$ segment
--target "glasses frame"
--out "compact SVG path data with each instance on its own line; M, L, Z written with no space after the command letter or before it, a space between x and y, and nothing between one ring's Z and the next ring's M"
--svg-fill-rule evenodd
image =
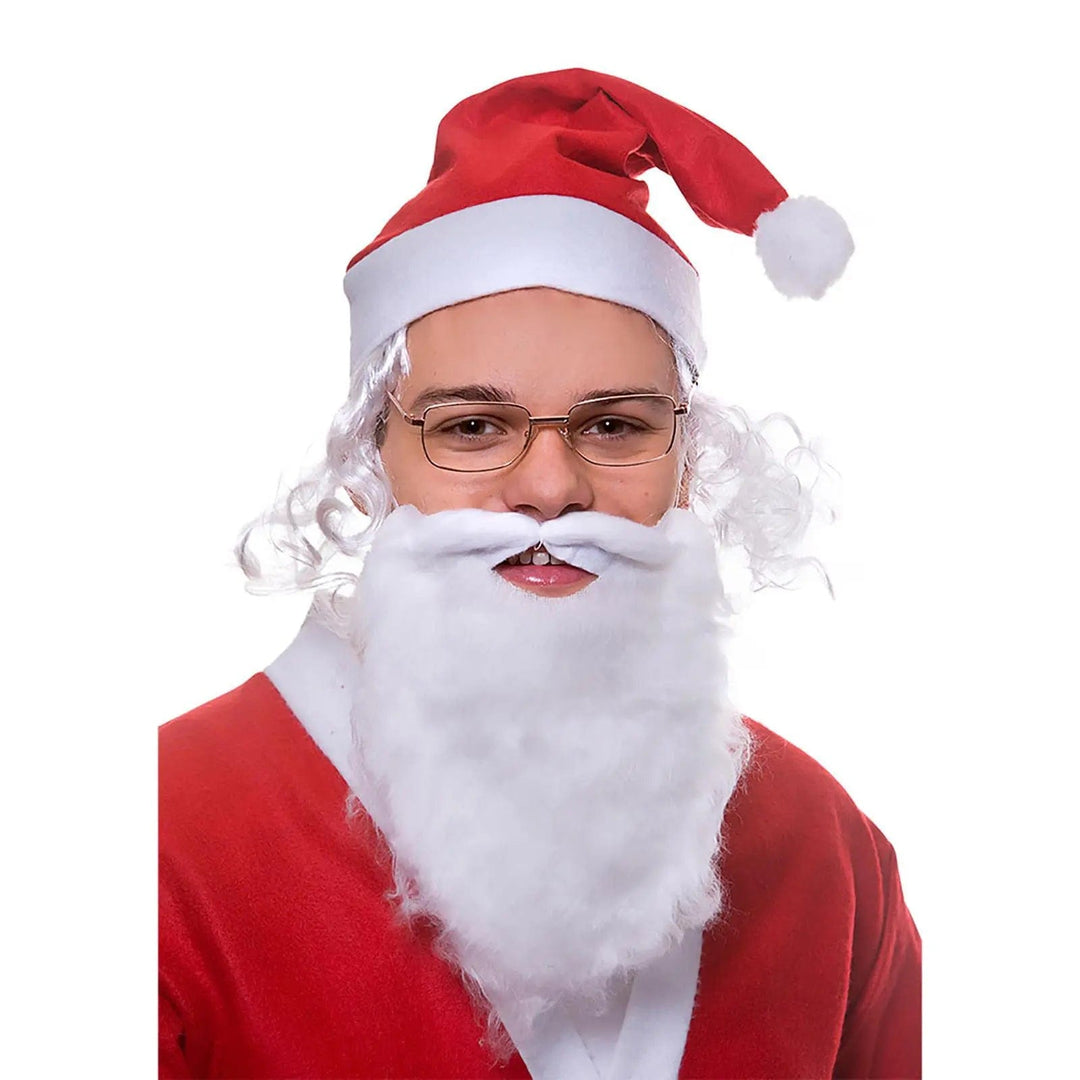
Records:
M664 452L646 460L623 463L604 463L592 461L571 443L569 429L570 416L534 416L523 406L513 402L473 401L448 401L428 405L418 417L408 413L393 393L387 392L387 396L406 423L420 429L421 443L425 457L432 466L441 470L467 474L500 471L514 465L522 459L530 448L536 428L540 426L555 427L571 450L586 463L603 468L630 468L660 460L670 454L677 435L679 418L688 414L689 402L678 403L670 394L630 394L588 399L575 403L572 409L585 405L594 405L631 399L661 399L669 401L673 408L674 421L668 446ZM429 454L423 430L427 415L431 410L451 405L482 408L494 405L510 405L525 412L530 423L523 446L514 458L502 465L479 469L458 469L436 463Z

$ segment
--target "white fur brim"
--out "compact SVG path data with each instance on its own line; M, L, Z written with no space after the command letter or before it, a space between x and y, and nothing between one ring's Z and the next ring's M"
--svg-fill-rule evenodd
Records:
M584 199L557 195L511 197L474 205L433 219L395 236L351 267L345 277L345 291L350 303L352 372L366 363L372 350L396 331L432 311L483 296L521 288L544 286L618 303L649 315L687 347L700 366L705 356L697 271L669 244L625 215Z

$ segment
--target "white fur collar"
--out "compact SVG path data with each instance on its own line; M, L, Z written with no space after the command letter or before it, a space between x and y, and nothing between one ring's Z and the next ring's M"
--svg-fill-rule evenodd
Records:
M589 1017L564 1011L549 1014L527 1039L520 1032L508 1031L534 1080L663 1080L677 1077L692 1012L700 960L701 932L687 933L680 945L635 977L628 999L616 1000L602 1017ZM353 789L349 759L352 747L349 711L352 685L358 662L349 646L330 631L309 618L292 644L264 672L313 740Z

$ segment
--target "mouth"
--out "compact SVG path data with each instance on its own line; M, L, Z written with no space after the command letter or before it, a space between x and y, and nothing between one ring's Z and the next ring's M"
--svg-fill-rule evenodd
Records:
M511 556L496 566L495 571L504 579L517 587L540 595L551 596L566 596L578 591L595 579L595 575L555 557L541 545Z

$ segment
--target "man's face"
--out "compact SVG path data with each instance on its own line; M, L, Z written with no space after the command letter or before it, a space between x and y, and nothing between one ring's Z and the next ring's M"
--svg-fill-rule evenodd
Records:
M406 411L417 416L426 405L461 397L464 388L481 387L496 389L537 416L561 416L581 400L624 393L658 392L680 400L672 352L646 316L618 305L546 288L534 288L481 298L431 313L410 326L407 339L412 371L398 388L397 397ZM424 454L419 431L391 409L381 453L397 504L413 504L425 515L459 507L518 512L542 521L575 511L596 511L653 526L675 504L679 490L678 455L673 451L659 460L624 468L591 465L572 450L555 428L537 427L528 452L512 466L491 472L459 473L433 467ZM548 596L568 595L585 587L593 578L582 572L578 579L553 584L533 580L521 569L506 578L522 588Z

